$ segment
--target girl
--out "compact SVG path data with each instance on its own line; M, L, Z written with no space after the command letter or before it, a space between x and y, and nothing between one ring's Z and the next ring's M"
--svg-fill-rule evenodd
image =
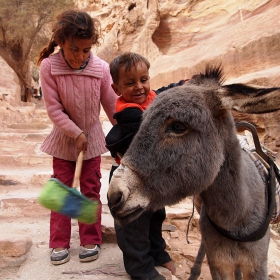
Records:
M100 201L101 176L100 172L101 154L106 152L104 135L99 118L101 103L112 125L116 124L113 116L115 109L116 95L111 87L112 82L108 64L96 56L91 52L92 45L99 45L100 33L100 24L98 20L92 18L85 12L68 10L59 15L52 31L53 33L48 45L40 51L38 61L42 90L47 112L53 123L53 129L41 146L42 151L53 156L53 176L67 186L71 186L73 179L77 157L80 152L84 150L84 159L80 182L80 188L82 193L89 198ZM71 219L59 213L51 212L50 223L50 248L52 248L51 261L54 265L64 263L69 260L69 252L71 232ZM102 241L101 230L101 209L99 209L98 220L95 224L89 225L79 223L80 244L82 248L79 256L81 262L91 261L98 258ZM60 47L59 51L53 54L56 46Z

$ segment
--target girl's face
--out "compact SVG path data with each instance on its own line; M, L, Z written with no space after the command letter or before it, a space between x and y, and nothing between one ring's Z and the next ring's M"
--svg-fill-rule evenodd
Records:
M138 63L137 67L132 67L129 71L125 71L125 66L122 66L119 71L119 79L118 84L112 84L112 87L117 94L117 95L122 96L125 101L130 103L134 103L141 104L145 101L150 91L150 87L149 74L147 66L143 63Z
M91 50L92 44L92 39L82 39L75 37L70 36L65 42L64 44L59 44L60 48L64 49L63 50L64 56L69 65L74 69L79 69L81 65L83 65L89 56Z

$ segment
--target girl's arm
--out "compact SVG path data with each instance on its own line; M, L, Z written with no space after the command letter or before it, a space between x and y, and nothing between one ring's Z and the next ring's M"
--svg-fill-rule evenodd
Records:
M110 73L109 69L109 65L105 62L103 62L103 76L101 84L100 97L101 102L102 106L112 125L116 124L116 120L113 117L113 116L115 112L115 106L117 98L118 97L114 91L111 86L113 83Z

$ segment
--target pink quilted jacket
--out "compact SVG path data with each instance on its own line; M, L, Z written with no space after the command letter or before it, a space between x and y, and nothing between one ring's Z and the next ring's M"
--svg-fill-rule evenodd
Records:
M68 66L63 57L61 51L43 60L40 69L40 75L42 91L48 115L53 123L53 129L41 146L41 151L58 158L74 161L78 158L75 145L75 139L83 132L87 136L88 142L88 147L84 159L89 159L98 156L107 151L105 147L105 138L99 117L101 104L103 108L112 124L116 124L113 118L117 96L111 87L112 81L107 63L91 53L89 62L85 69L77 71L73 70Z

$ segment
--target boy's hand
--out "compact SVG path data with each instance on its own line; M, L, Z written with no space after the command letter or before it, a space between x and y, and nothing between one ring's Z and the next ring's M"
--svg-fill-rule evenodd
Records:
M83 150L85 153L87 149L87 138L84 133L82 133L77 137L76 141L76 145L77 153L78 154Z

